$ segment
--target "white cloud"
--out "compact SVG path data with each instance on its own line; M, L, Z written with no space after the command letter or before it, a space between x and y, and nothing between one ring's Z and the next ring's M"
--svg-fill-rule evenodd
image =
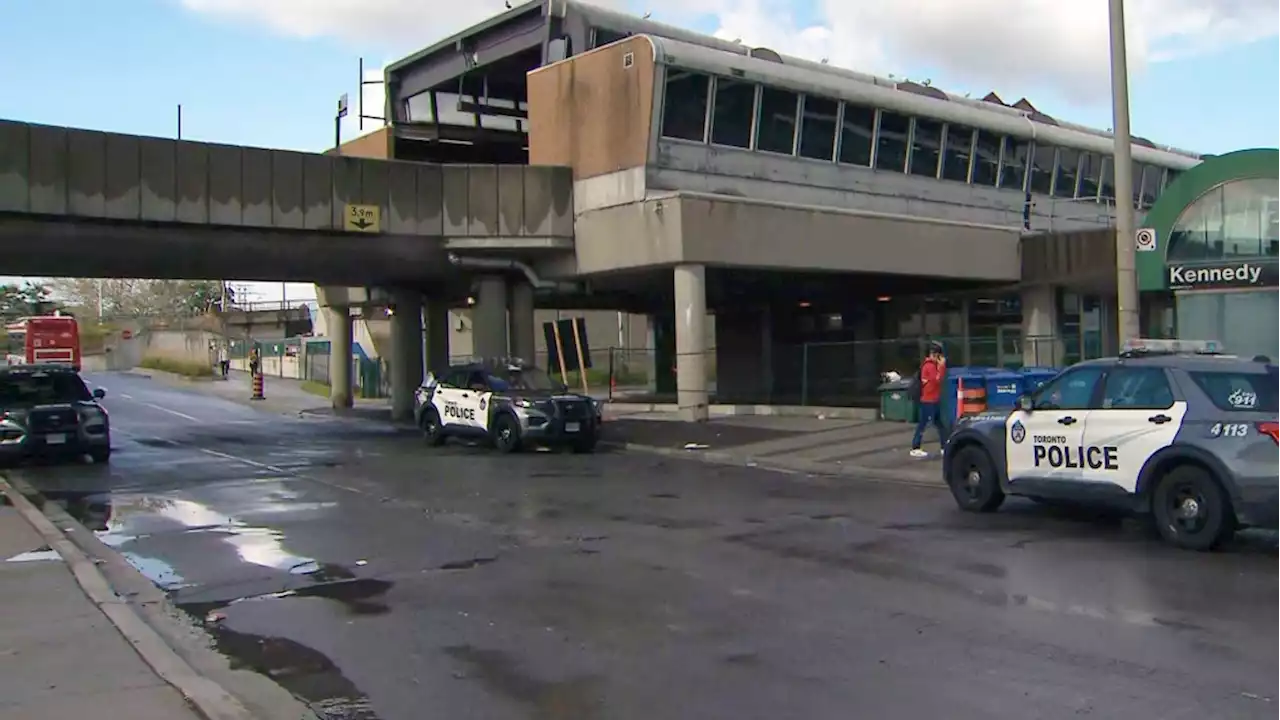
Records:
M1008 99L1049 92L1079 106L1105 102L1109 94L1108 0L895 0L816 0L798 5L784 0L646 0L642 7L657 19L686 26L712 19L718 36L813 59L826 58L833 64L863 71L912 76L929 67L973 91L997 90ZM181 0L189 10L234 20L258 22L280 33L305 37L330 36L411 52L505 8L503 0L477 0L461 4L439 0ZM1150 63L1204 54L1277 34L1280 16L1275 0L1127 0L1130 70L1137 75ZM599 5L628 6L626 0L604 0Z

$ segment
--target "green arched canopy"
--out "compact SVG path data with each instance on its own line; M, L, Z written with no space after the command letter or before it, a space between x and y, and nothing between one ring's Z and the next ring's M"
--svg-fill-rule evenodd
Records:
M1154 250L1136 252L1136 263L1139 291L1156 291L1169 289L1169 263L1189 266L1219 264L1247 258L1275 258L1276 222L1280 210L1277 198L1280 188L1280 149L1249 149L1207 158L1200 164L1184 172L1164 190L1140 225L1155 233Z

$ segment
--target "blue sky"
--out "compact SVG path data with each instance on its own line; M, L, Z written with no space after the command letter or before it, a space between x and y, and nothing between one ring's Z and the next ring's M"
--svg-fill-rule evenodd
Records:
M317 151L332 145L334 105L344 91L356 98L358 56L376 68L438 38L425 32L420 42L400 42L399 47L326 38L305 39L273 32L266 24L234 21L186 10L177 0L5 0L5 52L0 55L0 73L6 91L0 95L0 118L171 137L177 132L176 105L183 105L183 138ZM1206 152L1280 144L1280 45L1273 34L1270 38L1234 47L1211 56L1151 64L1131 81L1133 131L1156 142ZM1002 88L1007 102L1025 95L1051 115L1105 129L1111 125L1109 105L1071 106L1049 88ZM968 87L949 77L946 68L922 66L903 68L910 77L930 77L938 87L981 94L990 87ZM678 21L709 33L722 19L706 16ZM355 136L354 122L344 136ZM371 114L380 114L380 108L365 108Z

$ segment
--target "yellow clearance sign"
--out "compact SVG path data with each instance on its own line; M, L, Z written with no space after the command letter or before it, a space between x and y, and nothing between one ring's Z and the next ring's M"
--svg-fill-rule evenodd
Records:
M347 204L344 211L344 230L348 232L375 233L380 233L380 207L375 205Z

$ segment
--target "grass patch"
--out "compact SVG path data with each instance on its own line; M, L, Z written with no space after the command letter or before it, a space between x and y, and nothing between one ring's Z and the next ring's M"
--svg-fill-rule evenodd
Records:
M190 378L202 378L213 377L213 368L207 363L161 356L152 355L143 357L140 363L140 367L174 374Z
M307 380L300 383L300 387L304 392L318 396L325 397L329 397L331 390L329 385L317 381Z

